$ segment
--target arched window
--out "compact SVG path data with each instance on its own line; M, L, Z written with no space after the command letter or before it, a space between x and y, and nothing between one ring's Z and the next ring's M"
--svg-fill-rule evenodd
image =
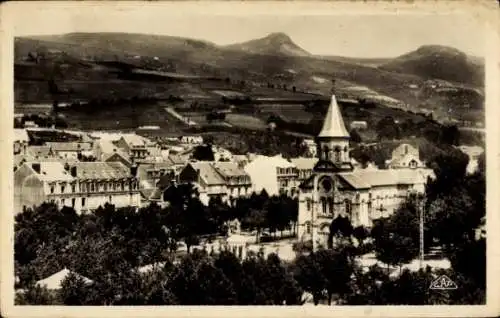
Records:
M323 148L323 156L326 160L330 160L330 154L329 147L325 145Z
M337 146L335 149L335 160L336 162L340 162L341 160L341 148Z

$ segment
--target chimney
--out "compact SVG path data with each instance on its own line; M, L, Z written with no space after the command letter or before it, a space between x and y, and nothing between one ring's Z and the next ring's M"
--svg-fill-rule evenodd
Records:
M40 174L41 172L41 167L40 163L34 163L32 164L32 168L36 173Z
M78 167L74 166L70 168L71 172L71 176L76 178L77 176L77 168Z

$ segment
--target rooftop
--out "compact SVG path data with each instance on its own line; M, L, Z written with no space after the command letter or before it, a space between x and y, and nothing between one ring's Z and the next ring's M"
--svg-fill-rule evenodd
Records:
M190 164L194 169L199 171L199 174L202 179L208 184L213 185L221 184L225 184L225 180L223 178L216 170L212 165L211 162L192 162L194 163L190 163Z
M225 177L240 176L246 176L247 174L244 170L240 168L238 164L234 162L222 162L218 161L220 162L213 162L212 164L215 169L221 174Z
M84 179L121 179L130 177L130 169L121 162L79 162L72 165L74 167L76 167L76 172L77 178Z
M71 151L75 152L80 151L87 151L91 150L91 144L86 142L47 142L46 145L47 146L51 148L55 151Z
M331 101L326 115L322 129L318 136L319 137L327 137L331 138L334 137L349 138L349 134L345 126L341 112L337 103L335 95L332 95Z
M62 283L71 273L84 280L84 282L88 284L93 282L91 280L65 268L64 269L44 279L37 282L36 281L36 285L40 286L44 286L51 290L53 290L60 289Z

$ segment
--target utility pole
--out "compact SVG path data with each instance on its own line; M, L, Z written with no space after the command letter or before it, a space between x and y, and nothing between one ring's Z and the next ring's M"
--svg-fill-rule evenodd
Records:
M313 189L314 189L312 197L311 216L311 228L312 248L312 252L315 252L317 247L316 237L315 233L316 229L316 217L315 212L317 193L318 185L317 178L314 178L314 185Z
M419 217L420 237L420 249L419 253L420 259L420 269L424 268L423 267L424 259L424 215L425 203L425 199L423 195L419 195Z

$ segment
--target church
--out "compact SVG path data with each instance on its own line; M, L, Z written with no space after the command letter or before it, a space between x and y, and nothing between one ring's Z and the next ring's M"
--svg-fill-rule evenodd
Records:
M299 241L312 241L314 247L321 245L326 246L331 222L338 216L348 217L354 227L359 226L371 227L373 220L391 215L407 197L411 193L417 193L424 194L427 177L432 176L432 170L417 166L399 168L379 169L371 168L361 169L354 166L350 157L349 144L350 136L345 126L335 95L333 95L321 130L316 139L317 154L318 160L313 169L313 174L299 185L299 211L298 220L299 226L298 237Z

